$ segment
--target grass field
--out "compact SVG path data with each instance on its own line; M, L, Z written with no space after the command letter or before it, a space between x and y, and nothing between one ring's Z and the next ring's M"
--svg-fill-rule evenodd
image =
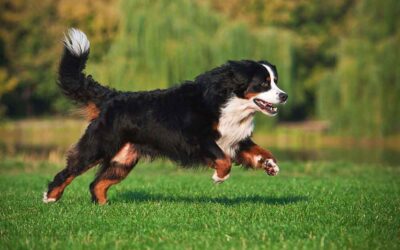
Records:
M182 170L167 162L141 163L123 183L112 188L109 192L110 203L105 206L91 205L88 186L94 175L93 171L79 178L71 184L60 201L54 204L45 204L40 201L46 184L62 166L46 163L30 163L16 159L2 159L0 163L0 186L1 190L0 217L0 248L5 249L212 249L375 249L400 249L400 167L358 165L347 163L280 163L282 173L276 177L270 177L259 171L247 171L235 166L231 178L221 185L214 185L211 180L212 171L208 169L196 170Z

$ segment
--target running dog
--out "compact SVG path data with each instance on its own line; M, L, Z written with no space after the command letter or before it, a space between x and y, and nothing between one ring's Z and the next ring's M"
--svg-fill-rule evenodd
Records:
M254 114L259 111L268 116L275 116L278 111L276 105L286 103L288 95L278 87L278 75L276 67L267 61L229 61L223 65L197 76L193 81L188 81L169 89L135 92L122 92L101 85L90 76L83 73L89 54L90 43L84 33L76 29L71 29L67 32L64 42L64 51L59 68L58 84L64 94L82 107L86 116L90 122L85 132L79 141L68 153L66 167L54 177L43 197L44 202L54 202L60 199L64 190L75 178L96 165L100 165L96 178L90 185L90 191L94 202L104 205L107 201L107 190L113 185L118 183L126 177L138 162L140 158L168 158L184 167L207 165L214 169L213 179L217 184L228 179L233 162L252 168L265 170L268 175L274 176L278 174L279 168L273 155L253 142L251 138L254 127L253 120Z

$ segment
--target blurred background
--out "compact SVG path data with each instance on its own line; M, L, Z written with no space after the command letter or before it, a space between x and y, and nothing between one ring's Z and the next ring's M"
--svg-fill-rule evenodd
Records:
M396 0L295 0L288 1L272 0L227 0L223 1L203 0L40 0L0 0L0 154L1 158L21 157L25 160L44 160L52 162L61 162L66 149L78 139L87 124L76 113L72 104L62 96L55 83L57 67L62 51L63 32L70 27L76 27L86 32L91 42L91 55L86 72L102 83L122 90L145 90L172 86L232 59L265 59L278 66L280 85L290 96L286 106L281 107L277 119L258 115L256 122L255 141L276 153L278 159L296 161L329 160L382 163L396 165L400 159L400 1Z

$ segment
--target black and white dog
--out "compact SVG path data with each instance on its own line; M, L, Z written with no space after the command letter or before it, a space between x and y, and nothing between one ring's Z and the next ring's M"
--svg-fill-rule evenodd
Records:
M279 171L276 160L271 153L255 144L251 139L253 128L253 119L255 112L259 111L269 116L277 115L277 109L274 105L286 102L288 95L277 86L278 78L276 67L266 61L230 61L223 65L197 76L194 81L187 81L180 85L169 89L137 92L122 92L102 86L90 76L86 76L83 72L89 53L90 44L85 34L79 30L70 29L64 41L64 53L60 63L58 84L65 95L82 106L90 122L84 134L77 144L69 151L66 168L59 172L48 186L48 190L44 195L44 202L54 202L60 199L65 188L75 178L97 164L101 166L95 179L90 186L93 201L104 205L107 200L106 193L110 186L122 181L142 157L154 158L159 157L169 158L183 166L208 165L215 169L212 179L217 183L225 181L229 177L232 161L253 168L264 169L268 175L276 175Z

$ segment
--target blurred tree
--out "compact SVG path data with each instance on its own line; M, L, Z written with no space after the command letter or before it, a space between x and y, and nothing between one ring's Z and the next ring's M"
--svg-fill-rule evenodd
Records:
M8 1L4 0L1 3L1 23L0 32L1 40L4 45L2 53L2 57L3 65L7 74L13 76L16 82L12 91L4 94L1 101L7 106L6 112L8 115L22 113L30 115L35 113L35 107L43 107L50 96L48 92L39 97L34 91L35 85L39 82L46 82L54 78L54 74L42 69L47 68L51 65L53 59L51 55L55 52L50 45L54 26L46 27L45 23L52 23L54 18L51 14L54 12L51 1L47 0L37 2L21 0Z
M336 70L326 75L324 80L319 82L318 107L320 117L333 120L335 128L339 131L357 135L382 136L395 133L400 131L400 107L399 103L400 91L400 28L400 2L395 0L389 0L382 2L378 2L371 0L360 1L354 10L351 32L340 39L340 45L337 50L339 59Z
M104 49L110 44L112 35L116 30L118 20L116 14L109 10L106 6L110 4L111 0L95 1L60 1L44 0L40 1L18 0L0 0L0 20L2 24L0 28L0 54L1 80L4 87L0 88L8 91L0 91L2 106L6 107L5 114L9 116L20 116L42 114L46 112L65 109L66 102L64 102L55 84L56 74L56 69L61 51L62 34L70 25L76 25L85 30L87 29L89 34L93 32L97 35L92 43ZM106 21L101 22L98 16L107 17ZM96 52L93 57L96 58Z

